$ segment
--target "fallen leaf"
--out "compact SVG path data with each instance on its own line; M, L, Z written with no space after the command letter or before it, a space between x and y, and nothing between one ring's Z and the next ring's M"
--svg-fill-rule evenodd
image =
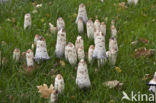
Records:
M51 84L49 88L48 88L47 84L42 84L44 85L37 86L38 90L39 94L40 92L41 97L45 98L49 98L54 89L53 85Z
M112 80L114 81L110 81L104 82L104 85L110 88L111 90L111 88L120 87L120 89L123 85L123 83L121 83L117 80Z
M117 5L122 8L126 8L125 3L126 2L122 2Z
M139 48L135 49L134 54L136 58L143 57L150 57L154 56L155 52L154 49L146 49L144 46L143 48Z
M63 67L65 67L65 62L62 60L60 60L60 65Z
M118 67L115 67L115 70L120 73L121 72L123 71Z

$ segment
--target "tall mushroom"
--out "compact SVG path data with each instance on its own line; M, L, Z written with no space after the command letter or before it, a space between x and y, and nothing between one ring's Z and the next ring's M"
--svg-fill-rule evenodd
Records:
M57 89L58 93L62 93L64 90L65 85L64 84L64 80L61 74L58 74L55 79L54 87L56 91Z
M37 39L37 44L35 56L34 58L37 63L38 63L39 65L40 61L45 60L49 60L50 58L47 51L46 42L45 40L41 35L38 41Z
M78 36L77 37L77 38L75 42L75 45L77 51L78 49L79 48L84 48L84 44L83 39L80 35Z
M79 18L82 18L84 24L86 24L88 20L86 9L85 5L84 5L82 2L79 6L77 19L76 20L76 25L78 22Z
M19 61L20 57L20 49L16 48L15 48L13 52L13 58L17 63Z
M26 15L25 13L24 22L24 29L29 28L27 27L31 27L32 22L31 19L31 15L32 14L28 13Z
M83 89L84 88L88 88L92 85L91 84L89 76L86 61L85 63L84 59L81 59L78 65L77 73L76 80L76 84L77 84L79 88Z
M100 25L101 25L99 20L97 18L94 23L94 27L95 31L100 30Z
M90 20L92 19L88 20L87 25L87 34L88 38L92 38L93 40L94 36L94 24L92 20Z
M100 28L101 32L105 35L103 36L106 36L106 26L105 22L102 22L100 26Z
M88 50L88 59L89 63L91 63L93 59L94 46L95 45L90 45L89 49Z
M40 39L40 35L36 34L34 40L34 44L36 45L38 40Z
M95 41L95 48L93 54L93 58L99 59L98 60L98 64L99 66L103 65L106 61L107 59L105 45L105 38L103 34L101 33L103 32L99 32L96 36L94 43Z
M56 47L55 51L56 57L60 58L64 56L65 49L66 43L66 33L64 29L62 29L58 31L57 38Z
M57 29L58 31L62 29L65 29L65 23L62 17L59 17L57 20Z
M65 50L65 57L69 62L71 65L75 65L77 62L77 55L75 46L70 42L66 45Z
M85 33L84 32L84 26L83 19L80 17L78 20L77 26L79 34Z
M84 59L85 59L85 55L84 48L83 47L79 47L77 51L78 57L79 60Z
M109 61L112 65L115 65L116 63L117 56L118 50L118 46L117 41L115 37L111 37L109 40L109 51L106 53Z
M26 53L26 60L27 66L26 70L29 71L31 71L33 69L34 63L33 58L34 60L34 55L32 50L30 49L28 49Z

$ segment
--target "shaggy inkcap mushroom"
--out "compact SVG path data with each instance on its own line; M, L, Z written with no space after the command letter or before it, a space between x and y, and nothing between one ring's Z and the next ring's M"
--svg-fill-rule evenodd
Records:
M28 67L33 67L34 66L34 62L33 58L34 60L34 55L32 50L30 49L28 49L26 53L26 59L27 67L30 68Z
M90 45L90 46L88 50L88 59L89 63L92 63L93 58L94 46L95 45Z
M151 84L156 85L156 71L152 80L150 80L149 84ZM150 86L149 91L153 92L154 94L155 92L155 88L156 90L155 86Z
M49 24L49 31L53 34L55 34L57 30L55 26L54 28L54 25L50 23Z
M53 90L50 97L50 103L55 103L56 102L58 98L58 94L57 90Z
M90 20L92 19L88 20L87 25L87 34L88 38L89 38L93 39L94 37L94 24L92 20Z
M38 40L40 39L40 35L36 34L34 40L34 44L36 45Z
M94 27L95 31L99 30L100 32L100 25L101 25L99 20L97 18L94 23Z
M88 88L92 85L91 84L89 76L86 61L85 63L84 59L81 59L78 65L77 74L76 79L76 83L78 87L82 89L84 88Z
M86 9L85 5L84 5L82 2L79 6L77 19L76 20L76 25L78 22L79 18L82 18L84 24L86 24L88 20Z
M59 91L58 92L58 93L62 93L64 91L65 83L64 85L64 80L61 74L58 74L55 79L55 84L54 82L55 85L54 86L55 90Z
M38 41L37 39L37 44L35 56L34 58L36 62L40 63L40 61L45 60L49 60L50 58L47 52L46 42L44 38L41 36L40 37Z
M137 5L137 4L139 0L128 0L128 4L133 4Z
M83 19L80 17L78 20L77 26L79 34L85 33L84 32L84 28Z
M100 33L97 33L96 37L94 43L95 41L95 48L93 54L93 58L99 59L98 60L98 62L99 66L104 64L105 63L107 59L105 45L105 38L103 34L101 33L103 32L98 32Z
M75 46L70 42L66 45L65 50L65 57L69 62L71 65L75 65L77 62L77 55Z
M105 35L103 36L106 36L106 26L105 22L102 22L100 26L100 28L101 32Z
M65 23L62 17L59 17L57 20L57 29L58 31L62 29L65 29Z
M84 44L83 39L80 35L78 36L77 37L77 38L75 42L75 45L77 51L78 49L79 48L84 48Z
M57 38L56 47L55 51L56 57L60 58L64 56L65 49L66 43L66 33L64 29L60 29L62 30L58 31Z
M31 27L32 22L31 21L31 15L32 14L28 13L26 15L25 13L24 22L24 29L29 28L27 27Z
M78 48L77 52L78 56L79 61L80 60L85 58L85 55L84 48L80 47L81 48Z
M111 29L111 35L112 37L116 37L117 35L117 30L114 24L113 26L112 24Z
M20 49L16 48L15 48L13 52L13 61L14 59L17 63L19 61L20 57Z

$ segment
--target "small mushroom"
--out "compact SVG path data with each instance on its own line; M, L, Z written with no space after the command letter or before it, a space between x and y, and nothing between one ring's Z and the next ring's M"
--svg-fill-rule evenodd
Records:
M92 38L93 40L94 36L94 24L92 20L90 20L92 19L88 20L87 25L87 34L88 38Z
M85 59L85 53L83 48L81 46L80 48L78 48L77 52L78 56L78 59L81 60L81 59Z
M13 61L14 59L17 63L19 61L20 57L20 49L16 48L15 48L13 52Z
M50 23L49 24L49 31L53 34L55 34L57 30L55 26L54 28L54 25Z
M55 83L54 87L56 91L57 89L58 93L62 93L64 90L65 85L64 84L64 80L61 74L58 74L55 79Z
M65 30L62 29L58 32L57 37L56 47L55 51L56 57L60 58L64 56L65 49L66 43L66 34Z
M79 18L82 18L84 24L86 24L88 20L86 9L85 5L84 5L82 2L79 6L77 19L76 20L76 25L78 22Z
M137 4L139 0L128 0L128 4L133 4L137 5Z
M100 28L101 32L105 35L103 36L106 36L106 26L105 22L102 22L100 26Z
M86 61L85 63L84 59L81 59L78 65L77 74L76 79L76 83L80 89L87 88L91 87L91 84L89 76Z
M80 18L79 17L77 25L79 34L85 33L84 32L84 25L83 20L84 19Z
M112 24L111 29L111 37L116 37L117 35L117 30L114 24L113 26Z
M55 90L53 90L50 97L50 103L55 103L57 101L58 97L58 92Z
M93 59L94 46L95 45L90 45L88 52L88 59L89 63L92 63Z
M41 35L39 40L37 40L37 44L35 56L34 58L37 63L38 63L39 65L40 61L45 60L49 60L50 58L47 51L46 42L45 40Z
M78 36L77 37L77 38L75 42L75 45L77 51L78 49L79 48L84 48L84 44L83 39L80 35Z
M75 46L70 42L66 45L65 50L65 57L69 62L71 65L75 65L77 62L77 55Z
M62 29L65 29L65 23L62 17L59 17L57 20L57 29L58 31Z
M93 54L93 58L96 58L98 61L98 65L100 66L104 64L105 64L105 63L107 60L106 52L105 45L105 38L103 34L101 33L103 32L99 32L98 34L97 32L97 35L95 39L94 38L95 48Z
M100 25L101 25L99 20L97 18L94 23L94 27L95 31L100 30Z
M34 55L32 50L30 49L28 49L26 53L26 59L27 67L29 68L33 68L34 64L34 60L32 59L34 59Z
M29 28L27 27L31 28L32 23L31 19L31 15L32 14L28 13L26 15L25 13L24 22L24 29Z

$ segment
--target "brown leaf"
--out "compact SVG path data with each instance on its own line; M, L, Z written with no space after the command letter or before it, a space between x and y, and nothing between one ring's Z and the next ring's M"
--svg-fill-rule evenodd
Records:
M122 2L117 5L122 8L126 8L125 3L126 2Z
M117 80L112 80L114 81L110 81L104 82L104 85L110 88L110 89L113 88L117 87L119 90L123 85L123 83L121 83Z
M136 58L143 57L150 57L154 55L155 53L156 52L152 49L146 49L144 46L143 48L139 48L135 49L134 53Z
M37 86L38 90L39 94L40 92L41 97L45 98L49 98L54 89L53 85L51 84L49 88L48 88L47 84L42 84L44 85Z

